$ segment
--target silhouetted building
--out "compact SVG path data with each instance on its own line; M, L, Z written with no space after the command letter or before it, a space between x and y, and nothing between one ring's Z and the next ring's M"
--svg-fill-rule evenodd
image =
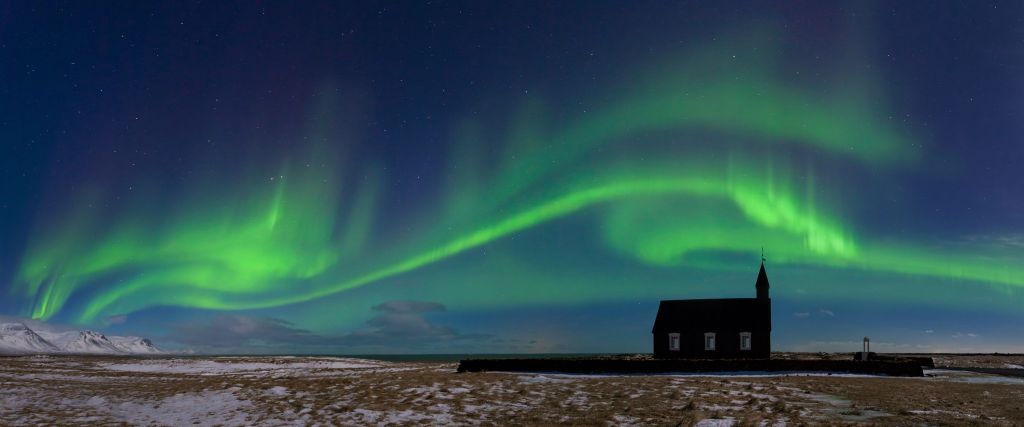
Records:
M771 302L769 295L769 286L763 258L755 285L757 298L673 300L661 300L652 332L654 356L660 358L679 358L702 359L727 358L747 358L768 359L770 354Z

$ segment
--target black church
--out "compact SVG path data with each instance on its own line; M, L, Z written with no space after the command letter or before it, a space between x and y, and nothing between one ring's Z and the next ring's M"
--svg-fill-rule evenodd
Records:
M716 359L724 358L743 359L768 359L770 354L771 310L771 301L769 297L769 285L763 260L755 283L756 298L705 299L683 300L661 300L652 332L654 356L660 358Z

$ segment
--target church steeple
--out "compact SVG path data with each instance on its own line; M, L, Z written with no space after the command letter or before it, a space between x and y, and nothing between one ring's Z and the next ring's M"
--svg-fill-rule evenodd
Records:
M764 258L763 247L762 250L762 255L760 269L757 277L755 286L757 294L757 299L762 300L769 300L769 282L765 271L764 262L767 260Z

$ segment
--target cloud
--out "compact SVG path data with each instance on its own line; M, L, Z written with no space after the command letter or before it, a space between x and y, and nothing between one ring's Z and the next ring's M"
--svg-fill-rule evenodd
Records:
M833 312L830 310L824 309L820 309L819 311L819 315L824 316L830 317L834 317L834 312Z
M1007 234L979 235L969 236L965 240L982 245L1008 249L1024 249L1024 233L1011 233Z
M207 320L183 322L175 325L166 338L171 341L192 347L198 352L218 354L239 353L382 353L446 351L459 352L451 346L455 344L472 344L473 348L484 342L494 343L494 337L486 334L464 334L448 326L436 324L425 316L430 313L446 312L446 307L440 303L415 301L389 301L370 307L376 314L366 321L365 327L348 333L328 335L315 333L296 327L287 321L269 317L254 317L230 314L221 314Z
M330 341L326 338L303 329L295 328L287 321L268 317L263 318L226 314L221 314L204 321L189 321L175 325L166 338L172 341L197 348L201 352L208 352L269 351L275 348L290 347L297 345L309 346L324 345Z
M404 314L413 313L441 312L446 311L445 306L439 303L403 300L386 302L372 307L372 310L378 311L382 311L390 313L400 313Z
M123 314L117 314L119 315L114 315L104 318L104 324L109 325L117 325L124 324L127 320L127 315Z
M797 312L793 313L793 316L799 318L805 318L809 316L810 316L810 312Z
M978 335L974 333L966 333L966 334L959 332L957 332L950 336L955 339L963 338L965 337L970 338L974 338L978 337Z
M492 339L492 335L476 334L463 334L450 327L436 324L424 316L428 313L446 311L445 306L439 303L415 301L390 301L375 306L371 309L381 313L366 321L367 327L339 337L338 342L347 346L389 348L403 349L412 347L425 348L443 348L448 344L458 341L476 341Z

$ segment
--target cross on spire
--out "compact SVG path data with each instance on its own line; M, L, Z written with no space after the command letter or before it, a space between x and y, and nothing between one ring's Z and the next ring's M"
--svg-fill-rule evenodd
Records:
M764 255L764 249L762 245L761 252L761 257L762 265L766 260L766 259Z

